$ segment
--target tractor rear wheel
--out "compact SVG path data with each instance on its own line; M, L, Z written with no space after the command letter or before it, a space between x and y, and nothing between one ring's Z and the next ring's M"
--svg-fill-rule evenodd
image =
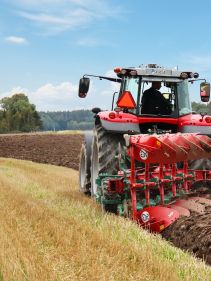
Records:
M105 131L100 125L96 125L94 130L92 142L91 166L91 197L95 197L97 193L97 188L96 180L100 173L105 173L112 174L117 171L119 165L118 160L116 156L118 152L119 143L123 145L123 136L120 134L112 134ZM113 213L117 213L117 204L104 204L103 209Z

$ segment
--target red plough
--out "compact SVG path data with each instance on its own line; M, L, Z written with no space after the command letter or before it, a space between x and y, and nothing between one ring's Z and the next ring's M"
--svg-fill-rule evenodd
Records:
M132 218L142 226L149 228L153 231L160 232L182 215L189 216L191 211L202 213L205 211L204 203L211 206L211 200L199 197L189 197L196 192L193 187L196 182L201 181L206 182L211 181L211 171L205 170L192 170L188 168L188 160L192 160L200 158L209 158L211 155L211 139L206 136L194 134L179 134L153 135L145 135L125 136L126 142L128 146L128 154L130 158L131 167L127 174L129 179L131 192L132 210ZM145 207L139 211L137 209L137 192L142 193L145 198ZM143 162L143 167L138 168L136 163ZM153 200L151 205L151 195ZM158 199L155 200L155 194ZM178 199L182 197L187 199ZM155 201L158 205L155 206Z

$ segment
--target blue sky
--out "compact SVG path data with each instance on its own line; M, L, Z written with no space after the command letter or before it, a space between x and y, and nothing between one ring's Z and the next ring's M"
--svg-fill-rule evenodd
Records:
M70 110L98 106L109 109L111 104L112 94L117 88L113 83L103 81L93 80L87 99L79 99L77 96L78 82L81 76L86 73L103 75L112 73L112 69L117 66L137 66L141 64L156 63L168 67L177 67L198 71L201 77L211 80L211 25L210 21L211 1L206 0L196 1L185 1L179 0L175 1L159 0L144 1L140 0L127 1L109 0L1 0L0 19L0 97L8 96L18 92L23 92L29 96L30 101L34 103L38 110ZM194 88L192 94L192 100L199 101L198 88Z

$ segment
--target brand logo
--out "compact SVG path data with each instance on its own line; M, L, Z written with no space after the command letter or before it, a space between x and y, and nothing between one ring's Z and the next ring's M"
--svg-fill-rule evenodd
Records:
M150 216L148 212L146 211L145 211L141 214L141 218L144 223L148 222L150 220Z
M148 152L143 149L141 149L140 152L140 157L142 160L146 160L148 157Z

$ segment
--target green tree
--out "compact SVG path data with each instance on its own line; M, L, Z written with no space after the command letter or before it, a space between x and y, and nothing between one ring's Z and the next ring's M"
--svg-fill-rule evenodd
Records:
M74 111L67 111L47 112L39 112L39 114L43 123L43 130L88 130L92 129L94 125L94 121L93 114L90 110L76 110Z
M1 111L0 114L0 132L8 132L15 131L28 132L37 130L41 128L42 124L39 114L37 113L35 105L31 104L29 101L28 97L22 93L18 93L20 94L16 94L11 97L6 97L0 100Z
M202 103L192 102L192 108L194 112L199 113L206 113L210 115L211 115L211 102L210 102L206 104L207 103Z

